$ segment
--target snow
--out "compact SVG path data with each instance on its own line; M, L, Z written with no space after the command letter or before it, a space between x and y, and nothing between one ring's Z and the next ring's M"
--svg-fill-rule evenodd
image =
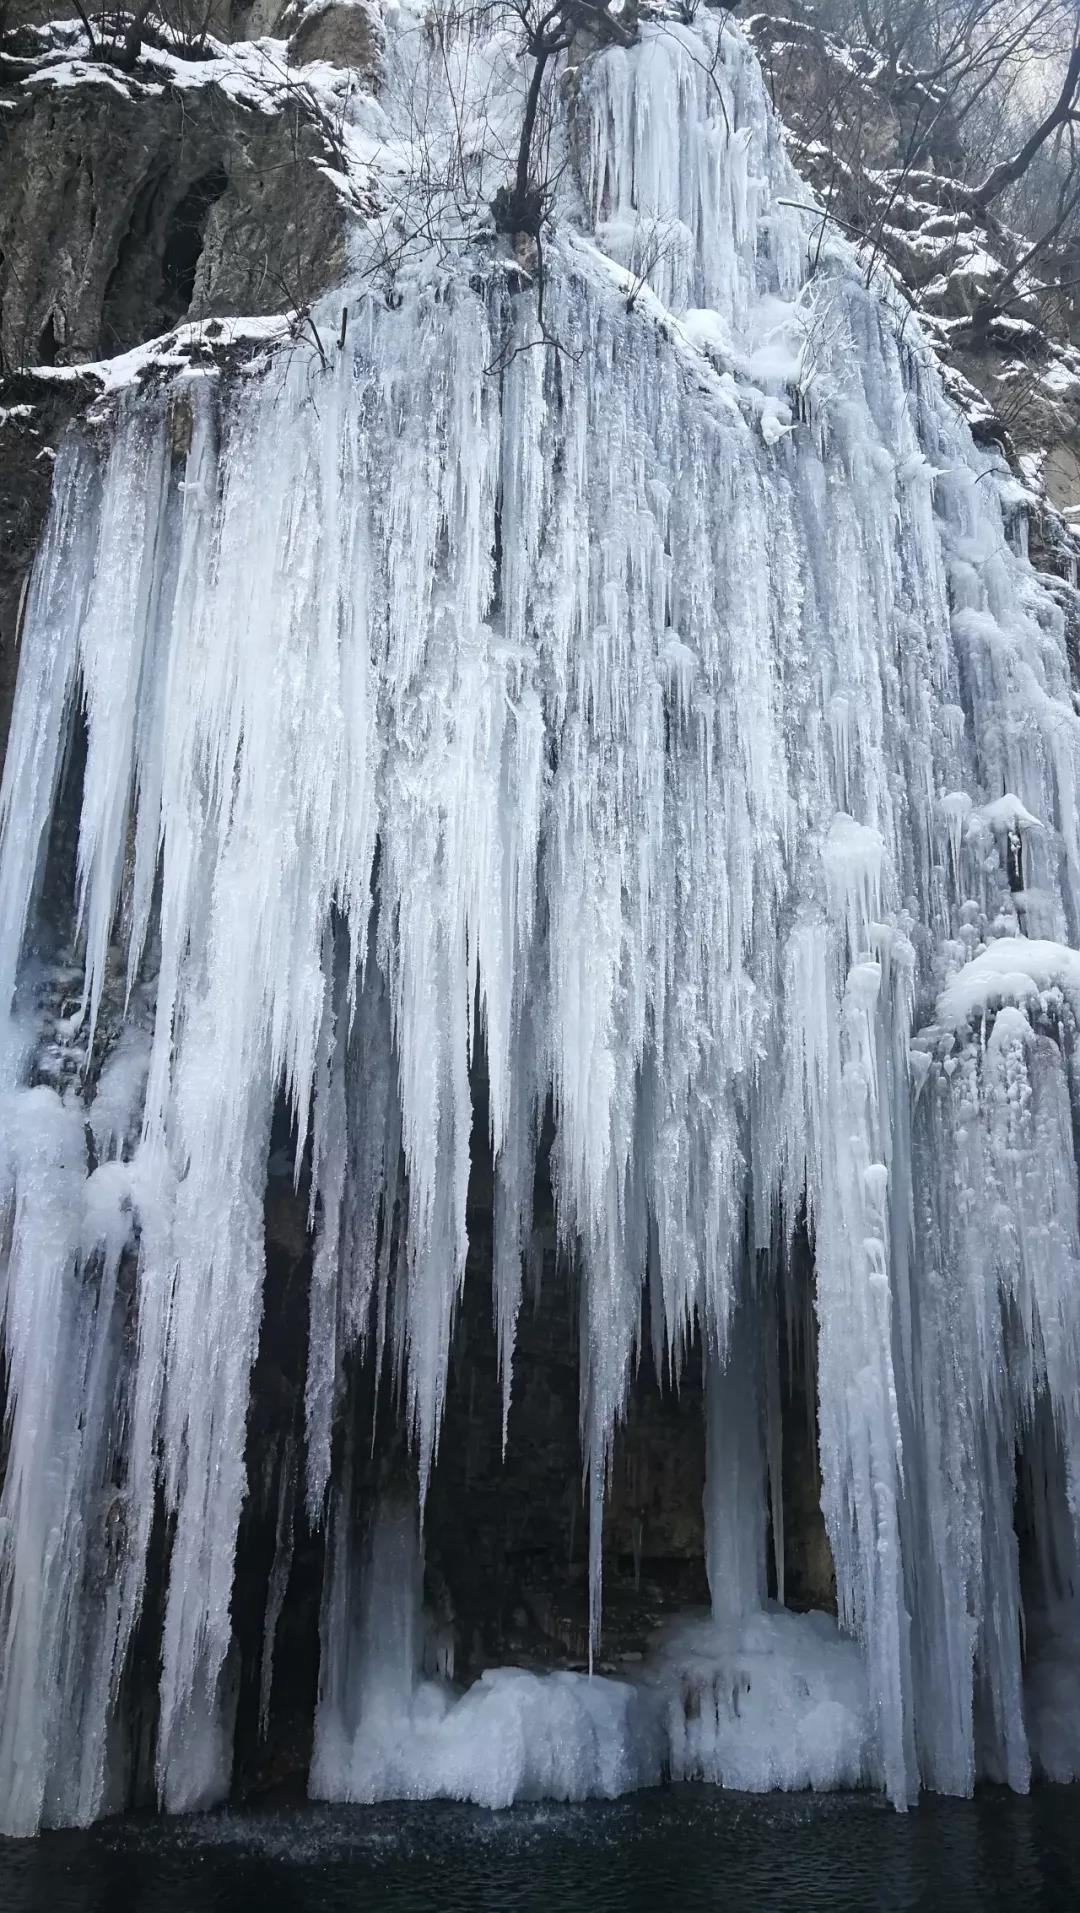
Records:
M955 1028L985 1018L1000 1004L1032 1002L1056 990L1080 1006L1080 952L1053 942L1023 937L1003 937L991 943L953 977L937 1001L936 1020L943 1028Z
M899 1807L925 1786L968 1792L978 1771L1024 1788L1031 1771L1014 1491L1041 1416L1059 1441L1030 1491L1032 1525L1080 1478L1080 1258L1070 1048L1080 1000L1079 731L1062 611L1010 540L996 467L972 442L916 321L820 221L789 165L755 61L731 23L667 24L582 65L574 111L580 172L567 165L546 246L544 326L533 293L512 293L476 181L477 151L459 204L435 163L424 229L393 276L384 269L394 181L407 178L418 60L437 100L432 152L445 154L455 125L435 49L388 25L385 96L358 100L343 130L348 179L378 166L381 210L358 228L351 277L315 315L329 347L283 353L223 398L196 327L100 369L99 430L65 443L29 600L0 809L1 1170L11 1454L0 1507L0 1822L26 1834L45 1822L87 1822L110 1809L130 1752L121 1681L139 1621L156 1514L170 1533L154 1751L158 1795L172 1809L228 1787L237 1649L230 1606L265 1271L264 1208L271 1126L280 1094L296 1123L296 1169L311 1145L311 1269L304 1478L294 1485L329 1535L313 1786L335 1798L414 1788L493 1801L649 1783L667 1764L732 1784L880 1786ZM680 1624L656 1649L647 1675L492 1670L462 1695L425 1663L415 1589L419 1534L388 1540L388 1586L366 1575L354 1521L349 1379L365 1360L400 1407L420 1517L441 1439L452 1331L469 1247L470 1071L483 1044L495 1167L494 1302L506 1417L525 1264L536 1245L532 1197L537 1138L550 1102L559 1248L580 1272L581 1428L589 1507L593 1647L602 1619L602 1501L616 1431L641 1345L645 1278L658 1371L677 1375L697 1334L705 1355L711 1620ZM837 1584L837 1625L765 1602L768 1510L782 1573L782 1430L770 1374L781 1320L815 1324L822 1505ZM515 125L526 73L506 35L455 53L469 140ZM285 1487L263 1620L264 1714L293 1529ZM72 895L43 898L45 848L58 813L78 842ZM678 235L635 289L626 241L659 224ZM235 323L263 363L284 322ZM86 765L75 799L61 778L79 722ZM50 957L75 963L72 1002L57 1007ZM813 1290L792 1245L805 1223L814 1248ZM561 104L553 150L573 153Z
M1001 797L973 811L966 827L972 835L980 824L996 835L1007 834L1017 834L1040 827L1040 820L1034 817L1018 797L1013 793L1006 793Z
M213 362L214 352L246 349L252 365L265 363L266 350L284 344L293 336L289 315L272 315L264 317L230 318L188 322L109 360L81 362L77 365L33 367L32 377L43 385L71 383L89 378L98 385L102 399L155 374L188 372Z
M1075 370L1066 365L1060 358L1055 358L1040 374L1041 383L1057 397L1067 398L1075 402L1080 390L1080 377Z
M994 316L994 327L996 331L1007 333L1018 339L1034 339L1040 341L1044 338L1038 327L1031 322L1007 313L999 313Z
M241 105L267 114L279 111L293 88L311 83L310 69L305 69L303 83L289 67L287 43L270 39L224 43L205 36L206 56L195 60L146 43L136 70L131 75L122 73L104 63L74 54L64 45L48 48L21 84L28 89L66 89L100 85L126 98L134 96L160 97L169 92L189 92L212 86Z
M722 316L718 311L706 309L689 309L682 314L680 323L683 331L692 344L701 351L713 353L721 360L731 356L734 348L730 332Z

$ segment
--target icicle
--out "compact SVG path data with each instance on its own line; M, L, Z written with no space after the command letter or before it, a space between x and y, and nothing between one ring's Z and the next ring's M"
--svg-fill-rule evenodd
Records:
M295 1453L292 1437L287 1435L279 1467L279 1482L273 1559L267 1589L260 1668L259 1735L265 1740L269 1724L277 1630L283 1608L292 1565L295 1531Z
M775 1289L764 1312L764 1397L765 1443L771 1525L771 1543L777 1602L783 1607L785 1603L785 1533L783 1487L783 1429L780 1382L780 1356Z
M84 447L66 443L57 460L51 513L28 595L18 681L0 791L0 814L4 851L0 867L0 1015L10 1014L31 902L44 865L47 830L56 797L77 670L79 634L95 556L94 526L98 479L91 453ZM4 1046L4 1087L10 1087L18 1066L17 1055L9 1057Z
M736 1312L730 1347L723 1358L709 1351L705 1389L707 1429L705 1509L706 1563L714 1619L723 1622L759 1612L765 1599L765 1535L764 1460L760 1423L760 1405L750 1311L745 1302Z

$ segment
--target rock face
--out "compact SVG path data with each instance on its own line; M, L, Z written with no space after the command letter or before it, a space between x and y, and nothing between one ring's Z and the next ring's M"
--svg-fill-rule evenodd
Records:
M1071 292L1077 270L1065 250L1050 250L1028 278L1021 273L1002 296L1001 285L1031 244L1001 221L995 208L982 209L960 179L961 149L948 104L911 72L893 70L869 48L847 47L821 31L799 0L756 12L747 23L800 173L815 185L831 218L867 245L868 257L892 270L936 345L951 392L978 439L998 444L1032 486L1032 527L1041 557L1053 569L1071 577L1077 552L1057 514L1072 522L1080 516L1080 332Z
M361 0L327 0L306 8L294 6L285 8L281 23L283 29L290 28L289 61L299 68L319 61L367 74L373 70L377 62L381 35L377 15Z
M0 356L11 371L38 364L73 364L111 356L168 330L184 318L265 313L306 304L330 282L342 264L342 220L336 194L316 163L327 157L325 138L299 98L273 113L234 99L214 83L185 88L151 81L114 84L87 66L75 85L21 84L5 93L3 185L0 189Z
M205 33L220 40L249 40L279 32L284 14L298 11L296 0L164 0L155 10L155 16L172 25L172 30L179 36ZM77 21L79 12L71 0L8 0L9 25L36 26L58 21ZM89 10L92 18L95 10L92 6Z

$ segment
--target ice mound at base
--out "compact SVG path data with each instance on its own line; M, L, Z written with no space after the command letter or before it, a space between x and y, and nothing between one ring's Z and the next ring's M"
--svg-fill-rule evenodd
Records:
M659 1783L664 1752L659 1702L627 1682L566 1671L540 1674L516 1667L488 1670L463 1693L451 1684L448 1666L422 1607L422 1555L415 1509L397 1497L380 1506L368 1538L362 1574L354 1578L352 1549L335 1533L333 1598L337 1624L325 1645L309 1791L312 1797L361 1803L395 1799L450 1798L497 1809L524 1800L607 1798Z
M320 1740L309 1788L315 1797L364 1803L397 1799L450 1798L498 1809L521 1801L606 1799L671 1780L701 1780L744 1792L827 1790L877 1782L865 1671L859 1650L825 1613L795 1614L778 1609L732 1623L717 1623L706 1615L678 1617L662 1630L640 1671L631 1679L508 1667L487 1671L461 1695L444 1681L426 1680L363 1711L353 1738L336 1726Z
M658 1784L663 1776L663 1735L657 1698L623 1681L564 1671L540 1674L514 1666L486 1671L464 1694L458 1695L443 1681L425 1681L396 1709L376 1710L362 1720L353 1743L331 1734L313 1770L310 1790L315 1797L370 1803L383 1800L447 1798L499 1809L521 1801L551 1800L564 1802L613 1797Z
M487 1670L462 1693L448 1678L438 1639L424 1610L422 1553L415 1512L406 1500L381 1505L367 1540L362 1573L354 1578L355 1551L334 1536L334 1597L337 1625L327 1640L309 1791L314 1798L363 1803L397 1799L451 1798L497 1809L522 1801L608 1798L671 1780L701 1779L744 1791L823 1789L879 1782L864 1660L857 1643L842 1636L835 1620L822 1613L796 1614L774 1605L717 1620L704 1611L674 1617L655 1634L645 1659L620 1678L514 1667Z
M837 1789L879 1782L864 1663L857 1644L841 1635L833 1618L821 1612L798 1614L777 1608L729 1624L702 1617L680 1617L661 1630L644 1672L663 1706L667 1771L673 1780L701 1780L747 1792Z

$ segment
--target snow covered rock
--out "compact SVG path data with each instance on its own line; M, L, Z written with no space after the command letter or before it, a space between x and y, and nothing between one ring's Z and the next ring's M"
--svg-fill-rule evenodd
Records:
M297 25L292 27L289 13L282 22L289 30L288 57L292 66L299 68L320 62L337 69L346 69L365 85L372 85L376 80L382 39L381 12L364 0L325 0L325 4L310 5L297 10L301 16Z
M258 314L306 305L340 272L344 261L344 225L339 196L324 170L332 158L325 117L291 77L282 43L212 49L210 58L191 62L151 47L132 76L88 60L79 37L58 27L30 72L0 82L4 106L5 161L0 192L0 361L8 370L102 359L158 335L185 318Z

